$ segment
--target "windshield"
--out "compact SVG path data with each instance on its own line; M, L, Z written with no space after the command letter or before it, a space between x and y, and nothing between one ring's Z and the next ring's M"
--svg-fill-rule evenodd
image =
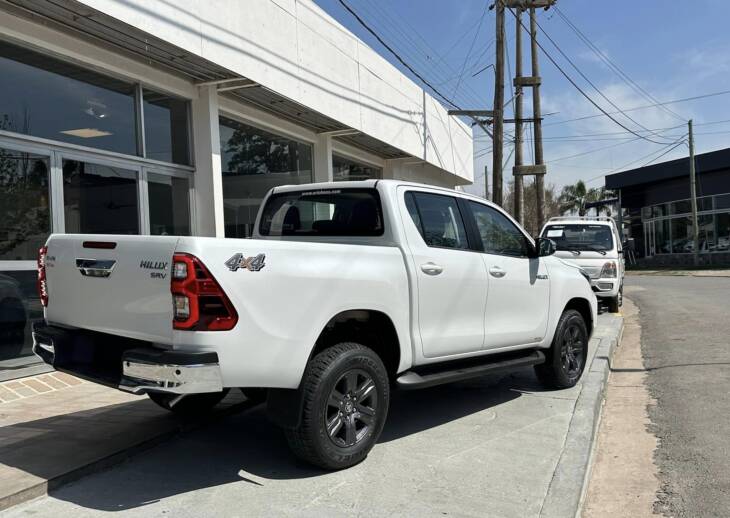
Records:
M270 196L262 212L259 231L262 236L378 236L383 234L384 229L381 205L377 189L334 189L287 192Z
M556 242L557 250L570 251L590 251L605 252L613 249L613 235L610 227L606 225L576 224L555 224L553 225L548 225L543 232L542 237L546 237Z

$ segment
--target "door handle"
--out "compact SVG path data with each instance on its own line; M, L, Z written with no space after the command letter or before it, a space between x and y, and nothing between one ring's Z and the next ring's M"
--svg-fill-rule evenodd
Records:
M429 262L421 265L421 270L425 273L429 275L437 275L443 272L443 267L432 262Z
M494 277L499 278L501 278L505 276L507 272L501 268L496 266L489 269L489 273Z

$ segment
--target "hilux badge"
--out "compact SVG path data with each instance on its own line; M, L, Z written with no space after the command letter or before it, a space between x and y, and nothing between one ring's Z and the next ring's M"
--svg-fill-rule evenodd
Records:
M236 271L239 269L247 269L250 271L260 271L265 265L265 254L259 254L255 256L246 257L241 253L236 253L228 260L224 264L230 271Z

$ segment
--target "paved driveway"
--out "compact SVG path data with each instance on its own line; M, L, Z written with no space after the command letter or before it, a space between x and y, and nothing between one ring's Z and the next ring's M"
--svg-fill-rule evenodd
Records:
M713 278L658 276L633 276L627 278L627 294L639 306L642 331L642 347L650 391L657 403L650 411L652 430L661 439L656 458L659 465L662 488L656 509L672 516L717 517L730 516L730 278Z
M111 470L82 479L45 497L10 510L7 516L90 516L106 510L125 516L418 516L527 517L539 515L566 440L566 436L581 385L566 391L542 392L530 368L517 373L418 391L394 393L388 421L380 441L366 461L353 468L335 473L317 471L292 459L281 432L268 422L261 407L226 418L201 430L190 432L144 453ZM595 352L597 340L591 341L591 353Z

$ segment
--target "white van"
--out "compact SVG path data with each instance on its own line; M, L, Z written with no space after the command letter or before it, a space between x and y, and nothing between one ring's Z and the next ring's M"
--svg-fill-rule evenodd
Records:
M625 264L620 236L614 220L608 217L582 217L575 216L551 218L544 226L540 235L553 240L556 244L556 256L580 266L590 277L592 288L598 298L606 302L610 312L618 312L622 302L622 298Z

